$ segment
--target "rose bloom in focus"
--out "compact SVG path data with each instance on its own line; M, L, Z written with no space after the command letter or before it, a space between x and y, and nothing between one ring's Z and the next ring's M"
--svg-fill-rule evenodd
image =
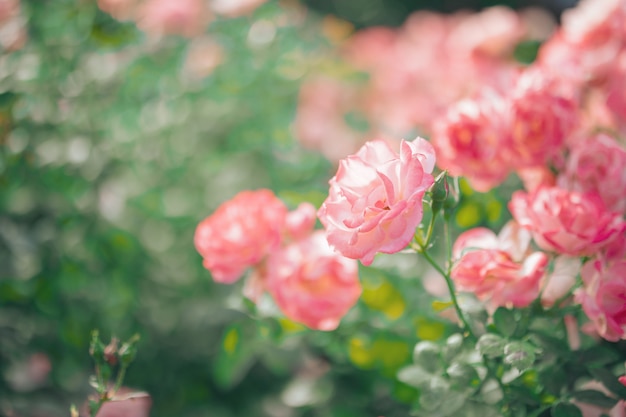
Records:
M268 290L284 314L291 319L314 329L329 331L337 327L341 319L356 302L361 294L361 288L358 277L358 266L356 261L339 255L330 248L322 231L318 231L303 239L293 242L270 256L267 266L267 286Z
M492 306L507 306L524 307L530 304L539 295L539 284L548 263L548 257L542 252L530 252L529 247L531 237L529 232L523 229L515 222L511 221L503 228L497 237L491 230L484 228L476 228L462 233L454 244L453 251L453 258L455 262L450 275L460 290L474 293L479 299L488 301Z
M433 184L434 180L431 174L434 168L435 156L433 147L425 139L418 138L411 142L401 141L399 154L392 150L389 144L381 140L368 142L355 154L340 161L337 173L330 181L329 195L318 211L318 216L325 228L328 241L332 248L352 259L360 259L364 265L370 265L377 252L394 253L403 249L412 239L416 229L422 218L422 199L426 190Z
M280 245L283 226L287 213L287 209L283 202L276 197L272 191L263 189L256 191L245 191L238 194L232 199L220 206L214 213L199 224L196 230L194 240L196 248L203 258L203 265L210 270L215 281L222 283L232 283L239 279L246 269L257 264Z

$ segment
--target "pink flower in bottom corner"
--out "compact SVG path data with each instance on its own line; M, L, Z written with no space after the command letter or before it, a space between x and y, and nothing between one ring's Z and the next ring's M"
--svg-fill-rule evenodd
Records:
M576 298L581 304L585 313L591 321L599 335L605 339L613 342L626 338L626 259L607 264L597 259L588 261L583 267L581 274L584 284L584 288L577 291Z
M461 234L455 243L453 249L453 259L456 261L451 272L451 276L459 290L474 293L479 299L486 300L493 306L503 306L512 305L516 307L523 307L529 305L538 295L540 281L544 274L548 261L546 254L539 252L529 253L530 234L514 222L509 222L497 237L491 230L484 228L476 228Z
M336 328L342 318L357 301L361 293L361 288L358 276L358 265L356 261L339 255L329 247L322 231L316 231L306 238L294 242L271 255L267 264L267 288L279 307L287 317L315 329L328 331Z
M513 194L509 207L516 221L523 227L530 230L537 245L544 250L575 256L593 255L620 237L626 228L626 224L619 213L608 211L599 195L595 193L581 193L556 187L540 187L532 193L518 191Z
M318 216L325 228L329 245L345 256L354 259L360 259L365 266L371 264L377 252L394 253L403 249L412 239L416 229L422 218L422 201L425 191L435 182L431 174L435 163L434 148L424 139L418 138L412 142L402 140L400 154L391 149L389 144L381 140L368 142L355 154L341 160L337 174L330 181L329 195L318 211Z
M274 195L270 190L263 189L255 191L245 191L238 194L232 199L224 203L210 216L205 219L197 226L194 238L195 247L203 258L203 266L210 270L215 281L222 283L232 283L239 279L246 269L262 261L269 253L280 245L283 230L287 213L287 209L283 202Z

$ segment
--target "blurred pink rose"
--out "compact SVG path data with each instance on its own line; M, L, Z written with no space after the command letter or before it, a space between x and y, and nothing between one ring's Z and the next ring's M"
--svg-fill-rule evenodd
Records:
M425 191L435 182L431 174L435 163L435 155L433 147L425 139L418 138L410 142L402 140L399 155L385 141L379 140L366 143L357 153L340 161L338 172L330 181L329 195L318 211L318 216L325 227L329 244L336 250L349 258L358 259L365 265L371 264L377 252L394 253L403 249L412 239L416 229L422 218L422 199Z
M619 214L608 211L597 193L583 193L571 191L556 187L542 187L531 193L518 191L513 194L509 207L514 217L522 226L531 231L534 239L538 246L545 250L576 256L593 255L616 239L626 228L626 224Z
M579 117L577 100L573 97L572 89L561 86L556 78L551 77L538 68L532 68L524 71L519 78L515 87L508 100L511 114L509 142L506 147L512 154L511 162L518 168L542 167L562 150L564 142L577 125Z
M556 182L556 178L550 169L546 166L540 166L536 167L526 168L516 170L517 174L523 182L524 188L526 191L531 192L542 186L554 186Z
M626 18L626 3L622 0L583 0L576 7L565 11L562 16L562 28L546 43L540 49L537 61L540 65L551 70L555 75L579 82L586 82L594 80L603 79L612 66L623 46L626 35L623 22Z
M147 0L137 9L137 26L142 30L150 34L159 36L169 34L176 34L188 37L192 37L198 35L203 32L210 18L210 14L204 1L202 0Z
M148 417L152 403L150 395L144 392L134 392L126 388L121 388L111 400L104 403L96 415L96 417ZM83 414L88 415L87 410L83 410Z
M452 106L446 116L436 121L433 134L433 144L437 152L438 164L442 169L447 169L453 176L464 176L477 191L485 192L502 182L510 172L512 161L507 160L502 151L503 146L506 142L507 132L505 118L503 112L505 105L501 97L491 96L475 100L467 99L459 102Z
M314 228L317 217L316 216L316 209L312 204L305 202L299 205L296 209L288 213L285 220L285 232L288 238L293 239L299 239L308 236Z
M267 1L268 0L211 0L211 7L214 12L221 15L233 18L250 13Z
M622 131L622 133L626 133L626 88L623 87L626 85L626 48L623 48L619 58L612 67L609 73L607 81L604 88L606 93L606 106L611 112L618 125Z
M468 14L451 32L449 42L458 45L454 49L464 49L472 53L478 53L496 57L511 53L524 36L525 28L519 14L510 8L502 6L488 7L480 12Z
M293 242L270 256L267 267L267 288L280 308L288 318L306 325L314 329L329 331L337 327L341 319L356 302L360 296L361 288L358 277L358 265L356 261L339 255L330 248L322 231L317 231L303 239Z
M130 20L134 17L138 2L138 0L98 0L98 7L103 11L109 14L113 17L118 20Z
M626 259L606 264L599 259L589 260L583 267L581 274L584 284L584 288L577 291L576 296L577 301L581 303L584 311L591 321L599 335L605 339L613 342L626 338Z
M204 259L203 263L204 267L210 270L215 281L222 283L232 283L239 279L246 269L262 261L270 251L274 250L279 246L287 212L286 206L274 195L272 191L263 189L255 191L245 191L238 194L232 199L222 204L215 212L200 223L196 230L194 240L196 248Z
M12 19L20 14L20 0L0 0L0 23L4 22L4 21Z
M598 133L590 137L579 140L573 145L566 163L566 170L559 176L557 184L562 187L580 192L597 192L605 204L608 210L622 213L626 212L626 149L614 139L605 133Z
M200 37L191 41L184 64L184 72L195 79L201 79L208 76L221 64L224 59L225 55L223 48L214 40L208 37Z
M297 110L293 126L295 135L298 140L304 147L319 151L330 161L335 162L354 152L361 142L358 133L349 126L343 116L350 110L356 108L356 91L353 86L335 79L324 77L318 77L306 81L301 87L299 95Z
M459 290L472 292L480 299L488 301L492 306L508 306L523 307L528 305L538 297L540 280L544 274L548 261L546 254L539 252L529 252L530 234L521 228L514 222L509 222L497 237L491 230L484 228L475 228L461 234L455 243L453 249L453 258L455 262L450 275Z

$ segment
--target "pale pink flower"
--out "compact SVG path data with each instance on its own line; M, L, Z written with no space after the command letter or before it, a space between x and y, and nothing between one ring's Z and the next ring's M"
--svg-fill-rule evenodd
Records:
M504 103L500 97L491 96L476 100L468 99L460 101L450 109L446 116L435 122L433 136L433 144L437 152L438 164L441 168L449 171L451 175L466 177L475 190L484 192L501 183L509 173L511 168L511 163L503 153L502 149L507 140L506 118L503 113Z
M133 19L134 17L138 2L138 0L98 0L98 7L103 11L109 14L116 19L121 21Z
M287 212L286 206L269 190L264 189L255 191L245 191L238 194L232 199L222 204L215 212L200 223L196 230L194 240L196 248L204 259L203 264L212 274L214 281L222 283L232 283L239 279L246 269L259 263L273 250L277 248L280 244Z
M286 237L293 240L301 239L309 235L313 230L317 218L316 213L316 209L312 204L305 202L299 205L296 209L288 213L285 220L285 229Z
M611 112L618 125L622 130L622 132L626 132L626 88L623 87L626 85L626 48L624 48L619 58L612 67L609 73L607 81L604 87L606 98L606 106Z
M435 182L431 174L434 168L435 156L433 147L425 139L418 138L409 142L403 140L400 145L400 154L394 151L385 141L379 140L368 142L355 154L340 161L338 172L330 181L329 195L318 211L318 216L325 227L329 244L336 250L349 258L360 259L365 266L371 264L377 252L394 253L403 249L412 239L416 229L422 218L422 199L425 191Z
M104 403L96 415L96 417L148 417L151 408L152 402L150 395L144 392L132 392L126 389L123 389L114 396L111 400Z
M598 133L585 140L579 140L573 145L566 163L566 169L558 178L557 184L561 187L580 192L597 192L606 206L607 210L623 213L626 212L626 148L619 143L615 139L604 133Z
M539 295L539 282L544 274L548 259L543 252L529 252L530 234L521 228L514 222L510 222L502 230L497 237L491 230L484 228L475 228L461 234L455 243L453 249L453 258L455 262L450 275L459 290L474 293L479 299L488 301L490 305L523 307L528 305Z
M339 255L330 248L322 231L318 231L303 239L298 240L282 248L271 255L267 264L267 289L285 315L289 318L314 329L329 331L337 327L341 319L357 301L361 293L361 288L358 277L358 262Z
M501 6L487 8L480 12L469 14L451 30L449 42L455 45L454 49L464 49L471 53L478 53L497 57L511 53L515 47L522 39L525 33L525 28L519 14L507 7Z
M204 1L202 0L147 0L137 9L137 26L142 30L150 34L158 36L162 35L173 34L181 35L187 37L192 37L198 35L203 32L210 19L210 14Z
M268 0L211 0L211 7L214 12L218 14L232 18L248 14L252 12Z
M626 228L626 224L620 214L608 211L597 193L583 193L571 191L556 187L542 187L531 193L518 191L513 194L509 207L514 217L522 226L531 231L534 239L538 246L545 250L576 256L593 255L616 239Z
M184 64L185 73L196 79L201 79L210 75L222 62L225 54L223 49L214 39L207 37L200 37L191 41Z
M20 14L20 0L0 0L0 23L10 20L16 17Z
M581 274L585 288L577 291L576 300L582 304L583 310L593 324L599 335L605 339L613 342L626 338L626 259L607 264L599 259L594 259L587 262L583 267Z
M519 169L516 172L522 181L525 189L529 192L533 192L540 187L545 186L554 186L556 182L555 176L547 166L539 166Z
M507 151L512 153L511 160L516 168L542 167L561 151L566 139L575 129L579 120L578 104L571 89L561 83L555 78L550 76L537 67L524 71L519 78L515 87L508 100L510 112L510 135L508 135Z
M334 79L323 77L318 77L307 81L300 88L297 110L293 126L296 138L304 147L319 151L330 161L335 162L357 150L361 142L358 134L347 123L343 116L356 105L356 92L353 86Z
M555 75L581 82L602 79L613 64L623 46L626 34L623 23L626 18L626 3L622 0L583 0L576 7L565 11L562 16L562 27L556 35L541 47L537 61L543 66L553 71Z

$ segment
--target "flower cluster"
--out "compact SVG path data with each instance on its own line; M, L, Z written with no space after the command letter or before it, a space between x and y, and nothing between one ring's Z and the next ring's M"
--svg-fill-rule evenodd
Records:
M244 290L249 298L255 301L267 290L285 315L314 329L329 330L336 328L340 320L356 302L361 292L356 261L344 257L332 251L321 232L313 230L315 222L315 208L306 202L291 212L270 190L243 191L220 206L217 210L198 225L194 239L196 248L203 258L203 264L212 274L214 281L222 283L233 283L240 279L247 269L252 269Z

